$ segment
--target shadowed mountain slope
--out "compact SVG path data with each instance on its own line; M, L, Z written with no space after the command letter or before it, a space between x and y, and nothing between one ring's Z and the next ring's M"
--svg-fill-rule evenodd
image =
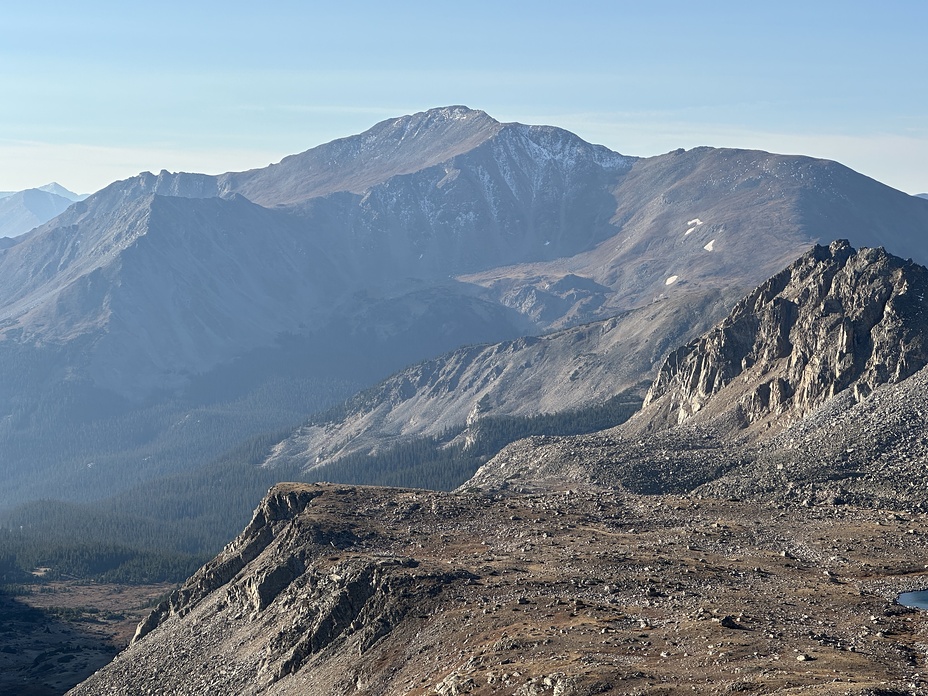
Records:
M448 275L508 261L575 252L612 233L599 204L587 213L591 194L611 202L608 186L628 165L628 160L557 129L503 127L480 113L446 108L381 124L367 133L311 152L272 171L300 171L306 190L301 201L319 194L310 184L317 170L328 176L342 172L341 192L296 209L270 209L246 200L220 177L180 174L144 175L111 185L0 254L0 324L8 341L66 342L86 333L104 336L92 361L114 366L111 375L93 374L94 382L127 393L177 386L187 375L201 373L261 344L268 345L281 333L323 330L328 321L365 310L371 300L421 291L418 279L448 286ZM327 148L355 152L338 166L328 164ZM348 183L359 171L370 178L361 195ZM476 341L502 335L496 327L472 336ZM131 367L112 363L115 354L132 356ZM445 169L432 164L436 157L449 164ZM462 302L475 293L462 287ZM462 150L471 160L458 163Z
M731 305L731 297L717 290L666 299L606 320L547 334L498 344L473 346L409 367L350 400L345 405L313 419L276 447L264 466L307 469L327 466L350 454L380 450L416 438L456 435L467 426L464 436L485 417L531 417L542 413L553 414L598 404L637 386L675 343L702 332Z

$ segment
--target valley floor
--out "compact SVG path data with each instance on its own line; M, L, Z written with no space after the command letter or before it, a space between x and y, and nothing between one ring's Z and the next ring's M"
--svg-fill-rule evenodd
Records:
M63 693L111 661L117 652L127 646L139 621L149 612L153 602L173 589L173 584L134 586L73 582L56 582L44 584L17 586L15 596L0 595L0 696L55 696Z

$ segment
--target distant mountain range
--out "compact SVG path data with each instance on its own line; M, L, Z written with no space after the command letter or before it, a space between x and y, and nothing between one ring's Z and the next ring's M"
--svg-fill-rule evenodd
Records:
M13 244L7 238L17 237L50 220L61 213L73 202L85 199L88 196L76 194L53 182L42 187L16 192L0 192L0 248Z
M91 194L78 194L73 192L62 186L56 182L51 182L51 183L38 187L38 190L45 191L68 199L72 201L78 201L86 199Z
M893 602L900 588L921 586L920 523L927 509L922 482L928 455L928 199L896 191L834 162L753 151L701 148L649 158L629 158L554 127L499 123L484 113L456 105L401 117L260 169L217 176L162 172L116 182L0 247L0 568L9 582L31 581L34 567L110 581L173 579L201 554L224 549L150 614L129 650L75 692L249 693L475 691L641 694L689 678L685 690L832 687L836 665L873 683L910 678L921 638ZM271 489L236 542L227 543L266 490L281 479L338 482L324 485L281 484ZM51 655L17 657L34 675L53 674ZM450 493L342 486L384 482ZM425 679L422 658L445 649Z
M77 194L67 189L56 182L52 182L42 186L26 190L35 190L50 193L69 200L74 201L84 200L90 194ZM14 195L22 191L0 191L0 199Z
M590 355L585 366L565 347L527 382L543 391L537 407L554 411L581 403L584 393L602 399L652 375L666 354L725 315L738 297L819 243L845 237L855 246L880 247L928 263L928 202L892 189L833 162L752 151L699 148L643 159L626 157L555 127L500 123L484 113L456 105L384 121L364 133L323 145L263 169L214 176L161 172L115 182L0 250L0 447L8 483L1 506L35 495L97 496L204 461L218 441L230 445L259 432L294 426L314 409L329 405L401 368L469 344L498 343L600 320L599 328L560 335L536 345L587 345ZM396 417L457 424L485 397L501 411L525 412L524 399L503 396L503 383L518 382L519 364L502 359L540 354L506 349L443 357L482 377L462 392L453 377L444 388L456 392L454 408L440 418L391 406ZM210 437L199 436L188 416L209 414ZM625 366L623 377L609 384L607 365ZM254 399L270 405L255 419Z

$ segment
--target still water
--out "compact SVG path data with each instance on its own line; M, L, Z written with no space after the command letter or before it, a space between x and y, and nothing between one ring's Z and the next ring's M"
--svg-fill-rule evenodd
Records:
M928 610L928 590L923 590L919 591L907 592L899 594L897 601L904 606L915 608Z

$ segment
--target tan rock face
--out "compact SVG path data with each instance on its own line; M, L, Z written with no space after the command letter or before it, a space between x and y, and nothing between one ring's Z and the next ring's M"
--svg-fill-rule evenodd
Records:
M928 363L928 347L926 343L928 270L878 249L853 250L845 241L814 249L743 299L726 319L701 338L682 347L669 356L645 399L645 412L637 419L652 429L683 423L695 418L697 422L727 416L730 422L744 428L757 424L780 427L801 418L838 393L850 389L855 398L863 398L881 384L894 383L908 377Z

